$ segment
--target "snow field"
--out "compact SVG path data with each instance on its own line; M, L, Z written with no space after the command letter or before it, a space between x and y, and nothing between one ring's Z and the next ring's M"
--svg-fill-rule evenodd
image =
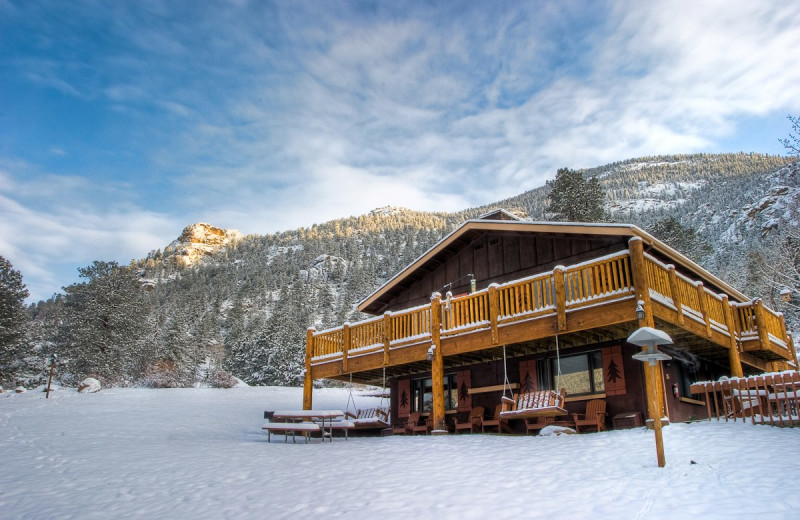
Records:
M592 434L539 437L487 435L465 435L336 439L332 442L284 443L281 435L268 444L260 428L264 410L299 409L303 394L300 388L254 387L229 389L107 389L90 396L59 388L47 401L42 393L0 394L0 519L136 518L213 519L338 517L355 518L652 518L674 518L779 519L800 518L800 500L795 490L800 472L800 429L782 429L738 423L710 422L674 424L664 429L667 468L656 467L653 432L639 429ZM341 409L347 405L347 391L342 389L315 390L314 408ZM358 407L378 406L378 398L355 395Z

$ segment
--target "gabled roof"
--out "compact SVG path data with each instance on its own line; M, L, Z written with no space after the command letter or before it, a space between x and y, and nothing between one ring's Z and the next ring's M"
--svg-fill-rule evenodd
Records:
M614 236L628 238L638 237L642 239L646 248L651 248L677 265L718 287L732 298L742 302L750 301L750 298L706 270L679 252L635 225L629 224L605 223L547 222L523 221L505 211L516 220L489 220L481 218L466 221L359 303L358 310L362 312L394 288L410 275L449 249L460 246L471 233L488 231L551 234L571 234L584 236ZM485 215L494 215L496 211Z

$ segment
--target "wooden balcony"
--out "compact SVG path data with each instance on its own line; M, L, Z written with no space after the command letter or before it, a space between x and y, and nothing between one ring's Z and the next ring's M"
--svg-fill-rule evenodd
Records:
M760 300L744 303L730 302L727 294L717 294L646 253L631 254L632 248L589 261L499 285L495 284L472 294L442 297L435 294L431 303L324 331L310 329L307 337L306 368L312 379L353 377L353 381L376 382L379 371L384 368L424 363L430 344L438 344L445 358L494 349L498 347L588 331L615 329L617 338L637 327L636 306L645 293L648 310L661 326L680 337L684 347L727 358L729 349L736 349L743 363L759 370L794 367L796 360L782 315L766 308ZM641 274L638 278L645 287L636 287L634 281L637 268Z

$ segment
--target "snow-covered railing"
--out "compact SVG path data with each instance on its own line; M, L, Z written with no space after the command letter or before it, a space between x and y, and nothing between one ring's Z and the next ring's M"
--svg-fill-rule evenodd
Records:
M399 342L401 343L409 339L430 336L431 330L431 306L429 304L390 314L390 319L391 327L388 335L390 343L394 344Z
M500 285L497 289L498 297L498 311L500 320L511 320L517 317L528 317L532 315L549 309L553 309L555 305L555 293L552 271Z
M694 281L675 271L675 266L664 264L649 254L645 254L645 268L649 288L655 299L672 307L678 314L679 322L687 317L705 325L708 336L712 331L731 336L744 343L758 341L758 345L749 344L745 350L755 350L770 349L773 344L785 344L787 336L782 314L765 307L760 300L744 303L729 303L726 295L718 294L708 289L699 281ZM778 338L778 342L771 341L771 338Z
M488 320L489 312L488 290L482 290L474 293L457 297L454 297L448 293L441 306L442 312L442 318L441 325L443 334L449 331L457 331L462 332L480 326L485 326Z
M566 308L571 309L593 304L603 301L617 298L621 295L631 294L633 290L633 280L631 272L629 251L625 250L617 253L572 266L567 267L564 274L565 284Z
M713 418L736 421L739 419L753 423L792 427L800 424L798 416L800 409L800 374L796 371L783 371L739 378L723 378L717 381L698 382L691 385L690 391L697 396L702 396L706 404L709 420Z
M532 320L554 315L558 318L557 330L567 330L567 313L586 310L590 307L632 298L635 293L631 251L624 250L599 258L566 267L558 266L552 271L501 284L495 284L474 293L455 296L449 294L436 302L437 316L432 315L433 304L429 303L334 329L311 333L311 362L329 362L341 358L345 366L348 358L384 351L384 363L388 363L390 350L415 345L434 340L432 325L437 322L439 337L445 338L476 331L491 330L493 342L498 340L500 327L524 320ZM726 295L717 294L705 287L702 282L691 280L649 254L644 254L644 276L652 299L676 313L678 326L687 320L703 327L707 337L723 335L733 344L740 342L739 348L752 351L771 350L766 360L791 359L787 340L771 341L787 337L782 315L764 307L761 301L730 304Z

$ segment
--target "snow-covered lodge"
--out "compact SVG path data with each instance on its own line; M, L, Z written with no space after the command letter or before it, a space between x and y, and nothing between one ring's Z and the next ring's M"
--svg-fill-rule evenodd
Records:
M415 411L428 416L433 429L442 431L480 405L490 415L505 393L529 390L566 388L566 411L583 413L589 400L605 400L607 426L612 427L654 415L648 411L647 385L653 385L664 415L675 422L707 414L701 396L691 396L690 385L694 381L797 368L796 354L782 315L766 307L761 300L749 298L672 248L634 225L538 222L522 221L501 209L460 226L359 304L359 310L376 317L328 330L309 330L307 337L304 408L312 408L313 380L328 378L390 387L392 423L399 424ZM626 342L627 338L640 327L653 327L670 335L674 345L659 347L672 358L654 368L631 357L642 349Z

